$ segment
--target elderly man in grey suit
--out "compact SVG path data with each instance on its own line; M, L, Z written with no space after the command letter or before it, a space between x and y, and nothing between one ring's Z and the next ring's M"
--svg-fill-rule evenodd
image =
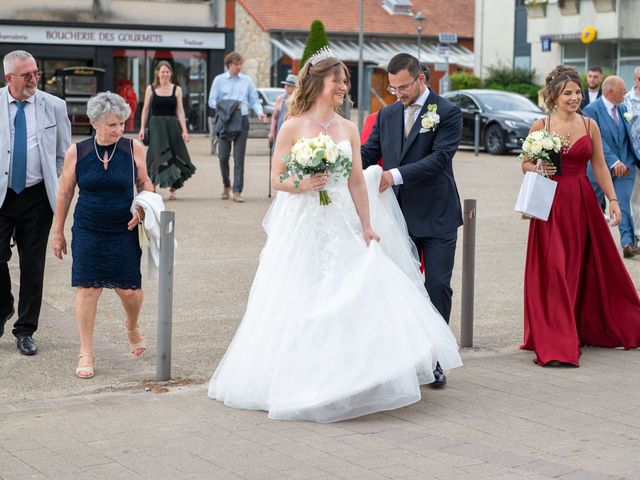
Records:
M14 232L19 257L20 285L17 309L18 314L13 330L19 352L25 355L37 354L37 347L32 337L37 328L41 306L46 249L56 201L58 177L61 171L65 154L71 143L71 129L64 101L37 89L40 74L35 60L29 52L19 50L8 53L3 60L4 73L7 86L0 89L0 337L4 334L5 323L14 315L15 309L8 266L11 256L10 239Z

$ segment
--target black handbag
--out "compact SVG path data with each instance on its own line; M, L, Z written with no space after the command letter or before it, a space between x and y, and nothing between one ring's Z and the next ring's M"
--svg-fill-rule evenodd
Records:
M145 127L144 130L144 136L142 141L143 145L148 146L150 142L150 132L149 127Z

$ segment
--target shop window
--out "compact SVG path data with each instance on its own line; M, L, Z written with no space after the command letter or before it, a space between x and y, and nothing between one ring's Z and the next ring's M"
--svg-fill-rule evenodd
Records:
M587 68L591 66L598 66L606 70L614 72L616 71L617 57L617 45L612 42L594 42L589 45L587 50L588 54L588 63Z
M159 61L166 60L172 65L173 73L172 81L182 87L184 108L189 129L198 132L204 131L206 126L207 99L206 94L207 87L206 68L207 53L196 51L115 49L113 53L114 57L114 83L116 91L129 103L134 113L126 125L127 131L137 131L140 126L140 120L146 87L153 83L155 68Z
M44 72L40 80L41 83L40 88L46 92L61 98L63 97L63 69L67 68L91 66L92 62L88 60L76 60L54 59L47 59L40 62L40 69Z
M626 40L620 42L620 54L621 58L624 57L640 57L640 41Z
M629 90L634 86L633 79L634 73L636 68L640 66L640 57L634 59L629 59L621 60L618 75L624 80L626 85Z
M573 66L581 73L586 73L587 64L586 45L579 43L567 43L562 45L562 63L566 65Z

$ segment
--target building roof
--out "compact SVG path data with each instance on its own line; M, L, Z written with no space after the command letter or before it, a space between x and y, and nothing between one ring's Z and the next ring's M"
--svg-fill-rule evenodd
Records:
M312 21L317 19L322 21L327 32L338 33L356 33L359 29L359 0L294 0L286 2L282 0L236 0L264 31L308 31ZM421 11L426 17L423 26L423 36L435 36L442 32L453 32L464 38L473 38L474 31L475 0L412 0L412 12ZM366 34L395 35L416 35L416 27L412 16L398 14L392 15L383 7L381 0L364 0L364 30Z

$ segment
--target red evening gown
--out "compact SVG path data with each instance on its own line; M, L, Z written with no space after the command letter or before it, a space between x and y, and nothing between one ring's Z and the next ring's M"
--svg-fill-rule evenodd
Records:
M528 240L524 287L524 342L521 348L536 351L535 362L543 366L553 360L578 366L582 346L637 348L640 344L640 299L619 253L592 186L586 174L586 168L592 153L591 137L587 133L562 154L562 174L552 178L558 182L557 189L548 221L531 220Z

